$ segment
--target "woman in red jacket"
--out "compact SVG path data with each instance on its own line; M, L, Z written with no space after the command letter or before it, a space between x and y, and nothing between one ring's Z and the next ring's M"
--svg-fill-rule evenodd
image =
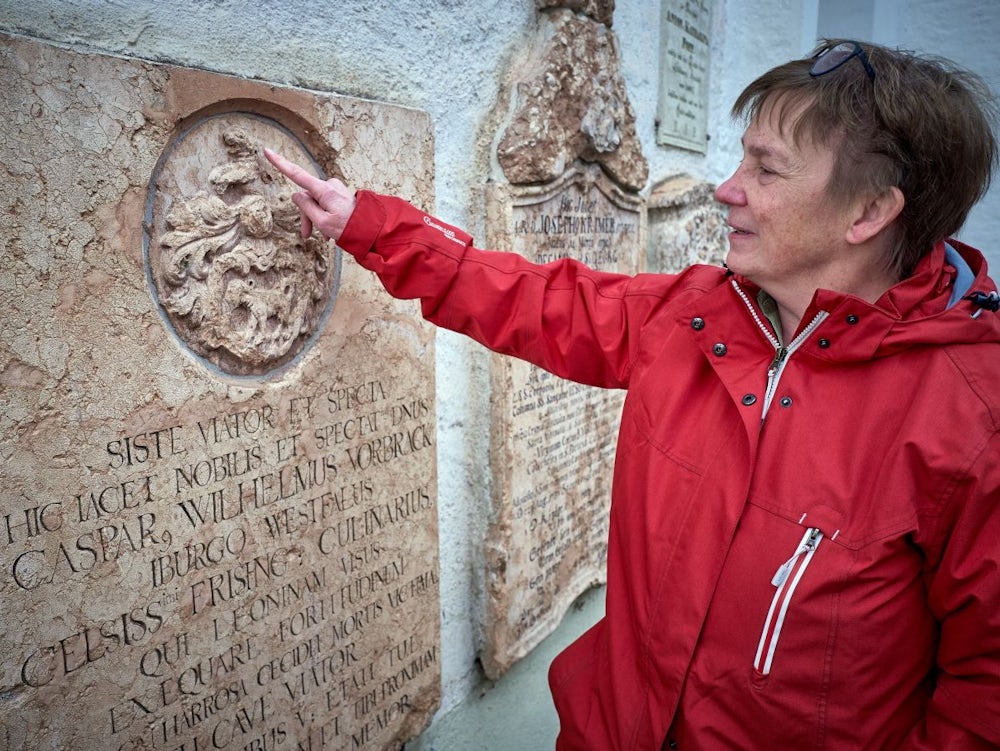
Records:
M392 295L419 299L427 319L584 384L627 389L613 483L606 616L554 661L549 678L561 723L559 749L983 749L1000 747L1000 327L997 290L980 252L950 239L987 187L997 156L982 85L974 76L941 63L868 44L831 41L810 58L781 65L750 84L735 103L734 114L746 118L743 161L716 194L729 208L729 268L694 267L678 275L625 276L596 272L568 259L538 267L513 254L476 250L469 235L400 201L315 178L271 152L272 163L305 190L295 195L306 235L315 227L376 273Z

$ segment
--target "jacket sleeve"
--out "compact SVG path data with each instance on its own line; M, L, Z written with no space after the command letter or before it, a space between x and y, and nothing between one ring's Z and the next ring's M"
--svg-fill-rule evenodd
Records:
M475 249L468 234L420 211L402 200L359 190L356 208L337 244L364 267L375 272L389 293L398 298L419 299L424 317L435 324L468 335L494 351L522 358L562 377L595 386L625 387L636 342L630 335L636 317L647 314L656 296L630 292L631 276L593 271L570 258L543 265L534 264L515 254Z
M903 748L908 750L959 749L966 751L1000 748L1000 434L993 434L956 490L956 497L963 501L953 505L956 513L941 515L945 534L940 550L940 559L928 578L928 601L940 625L940 634L933 691L924 720L913 729Z

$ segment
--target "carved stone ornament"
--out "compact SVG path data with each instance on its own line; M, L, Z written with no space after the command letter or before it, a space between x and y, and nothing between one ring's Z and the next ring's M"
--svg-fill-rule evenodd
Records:
M714 186L683 174L667 179L653 187L647 203L648 271L662 273L678 273L692 264L722 265L728 249L726 209L714 199Z
M205 118L183 133L163 154L151 189L148 207L150 218L146 249L148 269L157 300L175 333L194 353L226 373L241 376L266 374L290 362L305 348L331 306L338 280L339 252L318 234L302 239L298 210L291 201L292 187L263 157L263 146L275 148L303 166L314 162L300 142L274 120L246 113L229 113Z
M536 0L536 5L540 10L559 8L565 8L587 16L598 22L611 27L615 6L615 0Z
M600 164L613 180L626 189L638 191L644 187L649 171L635 128L635 118L619 68L619 56L616 37L605 25L567 11L552 14L552 34L545 44L536 67L537 73L529 80L518 84L518 108L498 147L498 160L507 179L513 184L543 183L558 179L575 159Z

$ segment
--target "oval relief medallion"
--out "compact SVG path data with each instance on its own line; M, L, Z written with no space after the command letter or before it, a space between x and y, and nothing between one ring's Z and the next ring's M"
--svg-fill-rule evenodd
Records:
M305 239L300 236L299 212L291 200L294 186L277 172L262 155L265 147L274 149L323 177L312 156L295 136L275 120L250 113L228 113L205 117L175 138L158 163L147 202L145 249L148 275L159 306L176 335L196 355L229 375L262 376L290 363L313 342L333 304L339 278L340 250L317 233Z

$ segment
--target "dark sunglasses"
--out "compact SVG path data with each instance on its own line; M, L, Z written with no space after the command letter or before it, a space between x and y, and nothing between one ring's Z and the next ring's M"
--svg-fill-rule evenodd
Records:
M818 77L834 71L855 57L862 63L870 80L874 82L876 76L875 71L862 47L857 42L850 41L837 44L821 51L814 56L814 61L809 71L811 76Z

